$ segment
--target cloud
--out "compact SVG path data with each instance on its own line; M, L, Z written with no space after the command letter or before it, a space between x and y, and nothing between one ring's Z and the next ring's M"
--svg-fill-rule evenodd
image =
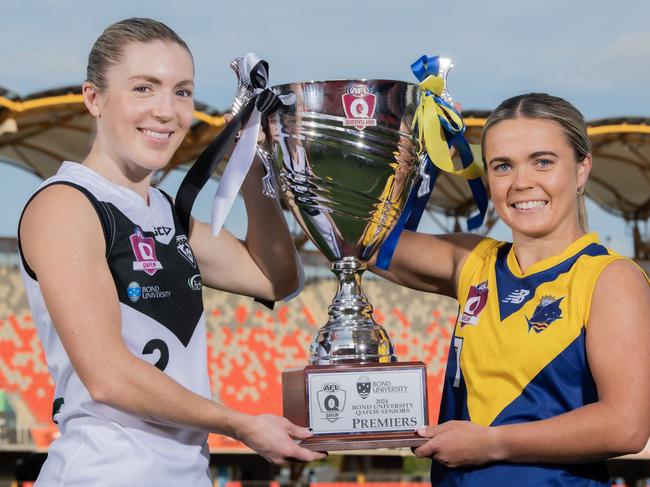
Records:
M380 0L351 2L344 0L317 2L300 0L229 2L184 0L180 9L176 3L145 0L128 2L57 0L22 0L3 7L4 26L0 36L5 45L15 46L0 57L0 84L23 93L82 81L87 53L95 38L110 23L129 16L151 16L166 22L186 40L194 53L197 67L197 99L225 110L230 104L236 86L228 66L231 59L253 50L270 61L272 84L311 79L355 78L388 78L414 81L408 65L420 55L441 53L452 57L457 67L450 76L451 93L468 108L492 108L507 95L534 90L550 91L578 101L586 112L600 117L646 109L638 106L644 99L649 79L650 43L646 24L650 9L647 0L619 0L615 9L605 2L548 0L439 3L416 0ZM615 91L624 83L624 93Z
M617 89L625 89L621 84L647 87L650 82L650 40L650 31L625 33L616 39L601 53L599 66L593 66L601 72L608 81L608 86Z

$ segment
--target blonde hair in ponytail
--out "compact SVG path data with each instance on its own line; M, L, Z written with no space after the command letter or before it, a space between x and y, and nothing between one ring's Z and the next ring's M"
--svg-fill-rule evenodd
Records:
M586 233L589 231L588 226L588 218L586 208L584 192L584 187L580 187L578 191L577 196L578 220L580 228Z

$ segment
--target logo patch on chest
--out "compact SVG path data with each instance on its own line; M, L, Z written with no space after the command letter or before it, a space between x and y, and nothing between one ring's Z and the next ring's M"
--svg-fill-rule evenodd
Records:
M544 330L555 321L562 318L562 311L560 307L560 304L564 297L556 298L552 296L543 296L530 319L526 317L528 324L529 331L534 330L537 334Z
M136 226L133 234L129 237L133 252L136 260L133 263L133 270L141 270L145 272L149 275L153 275L159 270L163 268L162 264L157 260L155 250L155 241L153 237L146 237L140 227Z
M176 237L176 246L177 250L181 256L191 264L193 268L196 268L196 261L190 246L186 235L183 234Z
M479 315L487 303L488 295L489 290L487 286L487 280L475 286L471 286L468 295L463 311L460 315L459 322L462 327L466 325L477 325L478 321Z

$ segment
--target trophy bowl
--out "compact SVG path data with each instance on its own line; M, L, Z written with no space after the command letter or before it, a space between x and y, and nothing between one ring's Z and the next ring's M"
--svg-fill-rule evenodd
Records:
M419 143L412 127L421 94L416 85L400 81L360 80L315 81L280 85L271 88L277 95L294 100L269 116L265 152L268 165L286 204L308 237L330 262L339 282L336 295L328 310L329 320L318 332L310 348L310 366L283 373L284 415L296 423L310 427L316 435L305 442L305 446L320 450L350 449L389 446L414 446L423 442L413 431L428 422L426 403L426 369L422 362L398 363L388 334L372 319L372 308L361 288L360 281L367 262L379 248L396 224L405 206L419 167ZM400 411L393 415L381 411Z

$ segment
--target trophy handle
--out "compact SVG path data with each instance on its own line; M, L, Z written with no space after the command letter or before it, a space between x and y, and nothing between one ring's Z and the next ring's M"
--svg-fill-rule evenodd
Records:
M257 156L261 159L262 164L265 170L265 175L262 179L262 191L265 196L272 199L277 199L277 193L273 181L273 167L272 160L274 157L273 153L270 153L263 149L258 145L256 149ZM269 137L268 131L263 129L267 138ZM273 147L272 152L276 151Z
M255 95L255 91L244 68L244 58L236 58L231 62L230 66L236 74L238 85L237 92L232 105L231 113L235 115L241 110L248 100ZM277 195L272 180L273 176L271 159L272 155L262 149L258 145L256 149L256 153L261 160L265 170L265 175L262 179L262 191L265 196L272 199L276 199ZM270 140L268 130L263 129L267 140Z
M449 72L454 66L449 58L439 58L439 75L443 80L444 83L443 88L443 92L440 97L449 104L453 105L454 101L448 91L447 86L447 77Z
M426 153L422 153L420 157L419 174L421 179L420 186L418 190L417 197L420 198L427 195L431 192L431 179L429 175L426 170L428 161L427 158Z

